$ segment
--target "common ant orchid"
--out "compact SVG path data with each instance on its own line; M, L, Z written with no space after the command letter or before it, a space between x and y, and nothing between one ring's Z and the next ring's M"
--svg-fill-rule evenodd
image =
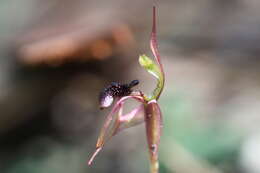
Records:
M151 95L146 95L139 91L132 91L131 88L139 83L139 81L135 80L128 84L111 83L109 87L105 88L103 92L101 92L100 96L101 108L104 108L110 106L116 97L116 102L113 107L111 111L108 115L102 129L96 145L96 150L90 159L88 163L90 165L95 157L100 151L108 140L122 130L139 124L144 122L146 127L147 140L149 151L150 157L151 173L158 173L159 168L158 157L158 152L161 133L162 125L162 116L160 108L157 102L161 94L164 87L165 80L165 76L158 49L156 31L156 9L157 8L153 7L153 23L151 36L150 43L150 47L154 56L155 61L154 61L145 55L141 55L139 58L140 65L144 68L157 79L157 86L153 91ZM128 113L123 115L123 109L125 102L130 99L132 99L140 103L140 105Z

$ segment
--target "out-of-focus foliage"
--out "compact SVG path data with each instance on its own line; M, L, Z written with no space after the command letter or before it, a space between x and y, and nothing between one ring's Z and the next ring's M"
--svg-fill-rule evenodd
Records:
M228 171L230 165L236 166L236 161L241 143L242 136L228 127L219 122L212 122L206 125L206 126L198 119L198 115L193 113L192 102L182 95L177 93L175 95L169 92L162 100L163 109L166 110L166 116L164 120L164 140L162 148L166 153L161 157L167 158L171 160L171 156L167 155L167 150L171 150L175 143L181 145L197 159L206 161L213 165L223 167ZM178 159L178 157L172 159L173 168L174 166L175 159ZM224 167L228 166L228 168Z

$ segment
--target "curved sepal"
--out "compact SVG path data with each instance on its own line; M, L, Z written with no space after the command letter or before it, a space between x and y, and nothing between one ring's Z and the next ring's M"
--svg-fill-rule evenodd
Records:
M151 59L145 55L143 55L139 56L139 62L142 67L143 67L150 73L157 78L157 83L156 87L153 91L151 96L147 97L145 97L146 101L150 101L154 99L158 100L161 94L164 87L165 77L164 71L163 68L161 61L160 55L158 49L157 39L156 28L156 9L157 8L153 7L153 23L150 41L150 47L152 52L154 56L155 62Z

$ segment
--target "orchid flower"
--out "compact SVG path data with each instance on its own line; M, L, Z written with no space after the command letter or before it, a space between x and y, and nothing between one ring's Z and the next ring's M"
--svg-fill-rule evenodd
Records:
M104 145L109 139L123 130L130 127L135 126L144 122L145 123L147 139L149 153L150 157L151 173L158 173L159 169L158 157L158 153L160 140L162 125L162 116L160 108L157 102L161 94L164 87L165 80L165 76L158 49L156 31L156 9L157 8L153 7L153 23L151 36L150 43L150 47L154 56L155 61L145 55L141 55L139 58L140 65L144 68L157 79L157 85L153 91L151 95L146 95L139 91L132 91L130 88L138 84L139 83L136 79L129 84L121 85L117 83L112 83L108 89L107 87L101 95L102 103L101 107L103 108L111 105L115 96L119 96L110 113L108 114L98 139L96 146L96 150L90 159L88 163L90 166L95 156L100 152ZM124 103L131 99L136 101L140 104L127 114L123 114ZM103 94L106 93L107 95Z

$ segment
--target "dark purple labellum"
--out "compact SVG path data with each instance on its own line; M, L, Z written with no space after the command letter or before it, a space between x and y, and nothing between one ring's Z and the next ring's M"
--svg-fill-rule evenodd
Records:
M139 84L139 82L138 80L134 80L127 84L121 84L117 82L112 82L110 85L103 89L99 96L99 100L100 108L102 109L110 106L113 102L114 98L119 97L127 96L131 94L132 92L131 88Z

